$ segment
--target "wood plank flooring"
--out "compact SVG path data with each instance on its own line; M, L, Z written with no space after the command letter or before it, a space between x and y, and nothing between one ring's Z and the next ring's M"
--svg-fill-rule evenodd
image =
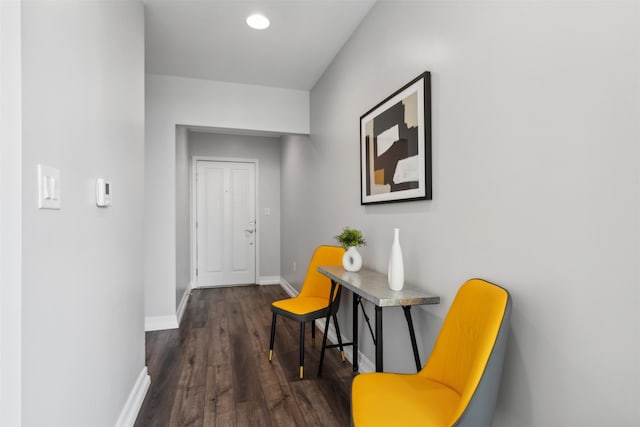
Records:
M279 286L247 286L193 290L179 329L146 333L146 362L151 378L151 386L136 421L137 426L350 426L350 386L354 375L350 362L342 363L337 349L327 349L322 377L318 378L317 373L322 333L316 332L316 347L311 346L310 323L306 326L305 351L305 379L300 381L298 368L299 348L299 323L278 316L273 362L268 362L268 353L271 319L270 302L289 297Z

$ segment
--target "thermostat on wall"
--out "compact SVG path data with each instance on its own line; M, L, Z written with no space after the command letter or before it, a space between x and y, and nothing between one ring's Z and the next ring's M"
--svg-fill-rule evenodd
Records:
M112 202L112 198L111 191L112 190L111 185L107 180L100 178L96 180L96 202L97 206L102 207L106 207L111 206Z

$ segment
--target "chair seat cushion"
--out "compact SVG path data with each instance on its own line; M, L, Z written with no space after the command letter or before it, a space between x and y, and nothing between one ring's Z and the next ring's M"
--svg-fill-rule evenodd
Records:
M354 379L352 387L352 405L353 419L355 427L378 426L451 426L451 418L460 398L458 394L450 388L418 374L365 373L359 375Z
M297 315L305 315L328 309L328 299L320 297L309 297L299 296L292 298L276 301L272 303L272 307L278 309L281 311L291 313Z

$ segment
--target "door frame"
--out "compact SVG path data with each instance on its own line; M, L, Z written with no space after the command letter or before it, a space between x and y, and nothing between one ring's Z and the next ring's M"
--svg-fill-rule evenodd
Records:
M258 220L260 210L259 199L259 159L227 157L207 156L192 156L190 165L191 169L191 188L190 195L191 211L190 215L191 245L190 257L191 261L191 289L198 288L196 272L198 259L197 256L197 231L196 227L197 215L197 184L196 180L197 172L197 161L203 161L222 162L253 163L255 171L254 177L255 199L255 272L254 283L258 284L260 275L260 243L261 225Z

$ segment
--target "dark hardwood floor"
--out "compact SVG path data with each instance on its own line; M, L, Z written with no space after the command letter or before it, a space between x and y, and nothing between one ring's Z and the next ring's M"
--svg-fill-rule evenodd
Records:
M193 290L179 329L146 333L146 362L151 378L151 386L136 421L137 426L350 426L350 403L351 383L354 375L350 362L342 363L337 349L327 349L322 377L318 378L317 373L322 333L316 333L316 346L312 348L310 326L306 326L305 351L305 379L300 381L298 368L299 346L299 324L279 316L272 364L268 360L268 353L271 319L271 301L289 297L279 286L248 286Z

